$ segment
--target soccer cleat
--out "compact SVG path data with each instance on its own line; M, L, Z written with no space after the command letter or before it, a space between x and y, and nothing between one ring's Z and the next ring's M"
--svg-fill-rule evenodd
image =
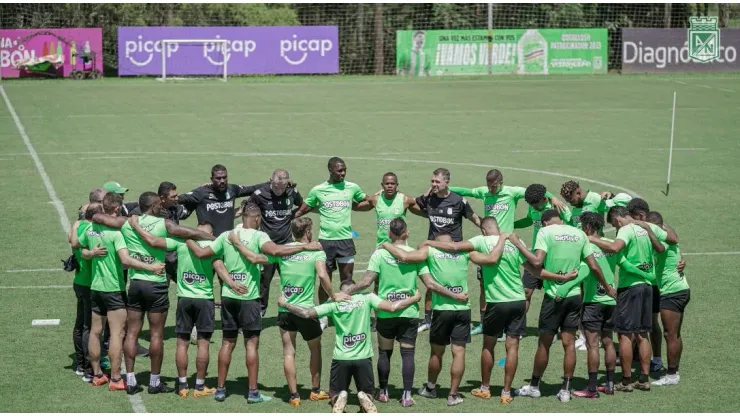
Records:
M460 394L456 394L454 395L448 396L447 406L455 406L463 403L463 399L461 395Z
M580 350L583 348L584 351L586 347L586 342L585 338L579 338L575 341L575 345L576 349Z
M120 379L116 381L111 380L109 384L109 391L120 391L127 390L124 382L123 379Z
M500 404L505 405L506 405L510 404L513 400L513 399L510 394L506 396L502 395L500 397Z
M75 370L75 374L78 376L84 376L85 374L84 368L81 366L77 366Z
M142 386L137 384L138 385L126 385L126 391L128 395L134 395L142 392L143 391L143 387Z
M181 398L188 398L189 396L189 391L190 393L189 386L186 384L182 384L178 386L177 393Z
M596 399L600 397L598 391L583 390L573 391L573 396L577 397L593 399Z
M206 386L202 386L201 388L197 388L193 390L193 397L197 398L201 397L205 397L214 395L216 393L217 389L213 388L210 388Z
M431 326L431 323L426 321L423 321L419 326L417 332L420 333L429 330Z
M263 402L270 401L271 399L270 397L264 396L259 393L253 394L250 392L247 397L247 403L250 404L262 403Z
M571 398L571 394L570 391L561 389L556 396L560 402L566 403L569 402Z
M650 391L651 389L651 385L648 381L644 382L640 382L638 381L633 383L633 388L638 390L645 391Z
M149 394L170 393L174 392L175 390L174 388L167 386L165 382L160 382L158 386L155 387L150 385L147 390Z
M291 396L289 400L289 404L294 407L299 407L301 403L301 400L299 396Z
M402 407L410 407L414 405L415 405L415 403L413 399L410 396L405 398L403 396L399 401Z
M663 365L662 360L658 360L652 359L650 363L650 369L649 369L651 373L659 372L664 369Z
M346 406L347 402L348 395L346 391L341 391L337 396L333 406L332 409L332 413L343 413Z
M383 403L387 403L389 400L389 396L387 390L380 390L377 395L376 398L379 402Z
M514 390L514 396L528 397L537 398L541 397L541 393L539 389L534 387L530 385L526 385L521 388Z
M609 395L613 395L615 390L615 386L613 382L606 382L604 385L597 387L597 391Z
M483 331L482 324L478 324L478 325L472 327L471 330L471 336L480 335L482 332Z
M310 401L317 401L328 400L330 399L330 395L326 392L322 390L320 390L317 392L311 391L309 398Z
M491 394L489 389L484 389L486 390L479 388L471 390L471 394L475 397L477 397L483 399L489 399L491 398Z
M109 379L107 375L103 374L95 376L94 376L92 380L92 384L97 387L102 386L108 383Z
M91 373L86 373L86 374L82 376L82 378L83 382L90 383L92 383L94 377L93 376Z
M373 402L372 397L364 392L360 391L357 395L362 410L366 413L378 413L377 408Z
M502 334L501 337L497 338L497 342L505 342L506 340L506 335L504 334Z
M680 376L677 374L673 375L665 375L658 380L655 381L651 383L652 385L661 386L677 385L680 381Z
M215 396L215 400L221 402L222 402L225 400L226 396L226 389L224 388L217 388L216 391Z
M436 385L434 388L430 389L428 388L426 383L418 390L418 394L423 397L430 398L437 398L437 396Z
M633 392L633 386L632 384L628 384L626 385L620 382L620 383L615 384L614 389L615 391L626 392Z

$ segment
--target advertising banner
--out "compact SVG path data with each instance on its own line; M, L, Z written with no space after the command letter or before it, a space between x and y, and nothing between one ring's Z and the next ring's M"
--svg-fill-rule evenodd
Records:
M707 46L714 59L708 62L699 55L702 51L697 51L692 59L689 42L689 29L632 29L624 28L622 32L622 73L666 73L689 72L740 72L740 60L738 60L738 48L740 48L740 29L717 29L717 36L711 38L695 39L695 44Z
M493 31L492 72L496 74L605 74L607 70L608 37L606 29L501 29ZM419 76L450 75L484 75L488 73L488 30L418 30L414 31L397 31L396 69L398 75Z
M212 43L168 44L165 53L167 75L218 75L223 73L223 63L227 61L227 74L335 74L339 72L339 54L338 31L337 26L277 26L273 27L118 27L118 57L119 75L162 75L162 53L161 40L190 39L204 40L223 39L227 41L225 47L220 43Z
M102 28L73 28L71 29L0 29L0 66L3 78L12 78L36 76L42 73L47 75L67 77L74 70L83 70L84 62L81 55L91 52L95 52L95 63L98 71L103 71ZM91 69L93 62L88 62L85 69Z

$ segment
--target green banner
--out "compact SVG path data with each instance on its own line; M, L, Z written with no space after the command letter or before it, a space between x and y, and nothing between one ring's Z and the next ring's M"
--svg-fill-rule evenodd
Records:
M493 31L492 54L492 73L497 74L532 74L537 75L560 74L607 74L608 33L606 29L501 29ZM396 66L398 75L419 76L464 75L488 75L489 46L487 30L406 30L396 32Z

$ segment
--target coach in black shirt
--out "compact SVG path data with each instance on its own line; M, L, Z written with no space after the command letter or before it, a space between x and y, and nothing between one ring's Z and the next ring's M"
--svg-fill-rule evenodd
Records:
M291 223L294 214L303 202L302 196L291 184L288 170L278 169L273 173L269 183L256 190L248 200L260 207L262 218L260 229L267 234L276 244L285 244L293 241L291 229ZM279 272L279 266L275 264L265 264L262 269L260 290L262 314L264 316L268 305L270 284L276 270Z
M222 232L233 230L235 213L234 204L235 199L252 195L256 190L269 183L247 186L228 184L227 170L224 166L219 164L212 168L211 178L212 184L201 186L188 193L179 195L178 203L184 206L187 210L196 212L198 223L210 223L213 227L213 236L219 236Z

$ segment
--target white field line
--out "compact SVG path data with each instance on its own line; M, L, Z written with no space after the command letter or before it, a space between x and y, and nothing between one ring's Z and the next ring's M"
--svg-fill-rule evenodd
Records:
M398 152L378 153L378 155L389 155L408 154L422 155L429 154L440 154L440 152L428 151L430 152L408 152L398 151Z
M674 146L673 150L676 151L701 151L710 150L707 148L703 148L699 147L693 148L675 148ZM649 148L645 150L656 151L667 151L670 149L668 148Z
M542 153L540 152L549 153L566 153L581 152L581 150L577 149L536 149L532 150L512 150L511 153Z
M736 92L736 91L729 89L722 88L718 88L719 90L727 92L732 92L732 93Z
M19 133L23 140L31 156L42 179L50 198L54 205L58 214L60 222L65 233L69 233L71 225L61 201L60 201L48 175L25 130L25 129L7 95L3 86L0 86L0 93L14 121Z

